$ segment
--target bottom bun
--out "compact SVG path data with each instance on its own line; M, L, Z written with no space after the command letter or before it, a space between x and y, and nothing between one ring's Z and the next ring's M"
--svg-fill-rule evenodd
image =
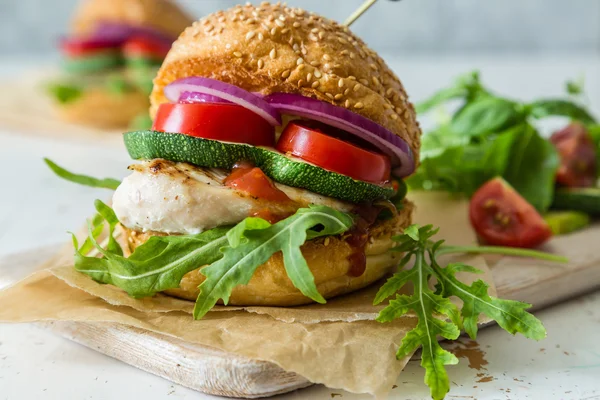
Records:
M391 238L410 225L413 207L412 203L405 201L404 207L394 219L376 223L370 230L368 244L365 250L367 262L365 272L356 278L348 274L351 264L348 258L354 251L342 236L319 238L306 242L301 249L314 278L318 290L324 298L330 298L360 289L380 279L395 268L401 255L388 251L394 244ZM312 303L311 299L304 296L299 290L295 288L286 273L281 253L276 253L264 264L258 267L248 284L234 287L228 304L242 306L291 306ZM186 274L181 281L179 288L167 290L163 293L188 300L195 301L199 293L198 287L205 279L199 268ZM123 228L131 251L154 235L160 235L160 233L141 233Z
M79 97L73 101L66 104L59 105L58 108L60 118L69 122L103 128L126 128L134 118L143 113L147 113L149 106L148 96L139 91L134 91L123 93L114 93L102 88L88 89Z

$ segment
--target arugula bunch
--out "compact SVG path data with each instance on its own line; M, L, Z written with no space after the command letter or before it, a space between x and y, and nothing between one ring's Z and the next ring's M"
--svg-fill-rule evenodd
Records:
M416 174L406 181L411 188L426 190L443 190L470 196L485 182L496 176L502 176L529 202L540 212L546 211L551 204L554 194L555 176L560 160L554 146L540 135L534 125L534 121L553 116L567 117L589 125L595 124L595 118L582 106L572 99L545 99L524 103L496 95L482 85L478 72L473 72L458 79L455 84L436 93L429 99L417 105L417 113L425 113L450 101L458 101L461 105L453 115L434 130L423 135L422 152L422 163ZM571 92L577 84L571 83Z
M562 258L529 250L493 247L457 247L443 246L443 240L434 242L430 240L438 231L430 225L419 228L416 224L405 229L404 234L393 238L400 244L392 250L405 254L400 263L401 269L382 286L375 298L374 304L379 304L392 296L396 295L380 313L376 319L380 322L388 322L401 317L412 311L418 316L418 323L403 339L397 353L399 359L411 354L421 346L422 350L421 366L425 368L425 382L429 387L434 400L443 399L449 390L449 380L445 365L457 364L458 360L453 354L443 349L438 342L439 337L452 340L457 339L462 328L471 338L476 339L478 318L481 313L494 320L504 329L512 334L520 333L529 338L540 340L546 336L546 331L539 320L525 310L532 305L516 301L498 299L488 295L488 284L479 279L469 286L459 281L456 277L457 272L481 273L481 271L461 263L454 263L442 268L438 263L436 257L441 254L456 253L486 253L490 251L503 254L531 256L564 262ZM411 295L396 294L408 283L412 283L413 291ZM464 303L461 310L448 299L456 296ZM410 269L403 269L411 260L415 261ZM432 290L430 284L434 280L438 282Z
M293 285L306 296L320 303L326 302L318 291L312 274L300 250L305 241L324 236L344 234L353 224L353 217L325 206L312 206L300 209L293 215L273 225L263 219L250 217L233 227L220 227L195 235L169 236L154 236L140 246L128 257L124 257L122 249L113 236L118 220L113 210L98 199L95 205L98 214L88 226L88 237L80 249L77 239L73 234L75 253L75 269L88 275L97 282L118 286L133 297L138 298L152 296L158 292L177 287L185 274L205 265L201 272L207 278L200 286L201 292L196 302L194 317L200 320L221 298L226 305L235 286L248 284L256 269L274 254L281 251L286 271ZM108 242L104 248L97 242L105 224L109 227ZM91 257L86 255L93 245L103 257Z

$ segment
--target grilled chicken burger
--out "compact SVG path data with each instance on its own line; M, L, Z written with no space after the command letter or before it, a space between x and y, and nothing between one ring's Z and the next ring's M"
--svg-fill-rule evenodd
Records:
M60 40L60 49L63 56L62 68L67 76L50 87L59 109L61 117L68 121L103 127L126 127L134 117L147 112L148 104L147 97L152 87L152 79L174 40L193 20L168 0L85 0L80 6L75 15L70 35Z
M412 204L404 199L406 191L402 179L415 171L420 143L420 129L402 84L380 57L347 29L333 21L299 9L263 3L259 6L239 6L207 16L186 29L174 44L155 78L151 99L154 122L152 130L125 133L124 140L130 156L139 161L116 190L112 205L115 218L108 216L107 206L98 209L108 221L118 219L125 256L110 243L102 260L77 257L75 267L100 282L115 284L137 298L161 292L195 301L197 319L218 302L240 305L299 305L354 291L378 280L398 264L391 238L411 223Z

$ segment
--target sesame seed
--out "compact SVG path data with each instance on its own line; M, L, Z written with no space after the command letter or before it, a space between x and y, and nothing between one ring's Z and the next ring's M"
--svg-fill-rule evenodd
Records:
M261 69L264 67L264 61L261 59L259 59L258 62L258 68Z
M393 91L393 88L388 88L386 92L386 94L388 97L392 95Z
M318 37L321 39L323 39L325 35L326 34L322 31L321 30L318 34Z
M380 82L378 78L374 76L373 75L372 80L375 86L379 86L380 84Z
M308 54L307 53L307 49L303 47L301 50L301 53L304 55Z
M304 85L304 82L301 78L298 82L298 86L301 87Z
M348 50L344 50L339 53L342 55L348 55L349 53L349 51Z
M267 19L268 19L268 21L272 22L275 18L273 15L269 15Z
M218 32L219 34L223 32L225 28L223 26L219 28Z
M317 78L321 78L322 75L320 71L319 70L315 70L314 72L314 76Z
M356 54L352 52L350 54L350 58L353 59L355 59L356 58Z
M316 61L311 61L310 64L311 65L315 67L319 66L320 64L320 62L315 60Z
M238 58L241 58L242 57L242 53L237 51L233 53L234 56Z
M344 104L345 107L348 108L350 107L350 100L347 99Z
M318 81L316 81L312 83L312 88L315 89L320 85L320 82Z
M255 31L251 31L247 33L245 39L246 37L246 41L250 41L251 39L255 37L256 33Z
M296 63L298 64L296 65L300 65L304 63L304 59L302 58L298 58Z
M204 25L204 26L208 25L210 21L208 20L210 19L205 19L202 21L202 25Z
M351 89L349 88L347 88L346 90L345 88L344 95L348 95L349 94Z
M391 104L387 103L385 103L384 106L385 109L392 109L393 107Z
M283 14L279 16L279 20L282 21L286 21L286 18Z
M355 81L356 81L356 77L352 75L351 75L347 77L349 78L348 79Z
M242 15L239 16L240 21L243 21L247 19L247 18L246 16L242 14Z
M299 51L299 45L296 43L294 43L292 47L294 51Z
M306 64L302 64L298 65L298 70L300 71L304 70L306 66L304 65Z
M335 100L338 101L342 99L343 97L343 95L341 94L336 94L334 97Z
M368 86L369 84L369 83L366 79L362 78L364 79L360 79L359 82L363 84L364 86Z
M252 18L251 18L247 20L246 19L246 24L248 25L255 24L256 22L256 20Z
M402 110L400 107L396 107L395 109L396 113L401 114Z
M356 93L360 88L361 86L360 84L356 84L353 89Z
M289 32L290 30L289 28L285 28L280 32L283 34L285 34Z
M236 8L234 11L235 14L238 14L242 13L242 9L240 8Z
M227 43L229 44L226 44L225 48L226 46L226 49L230 49L231 48L231 44Z
M275 19L275 24L279 26L280 27L284 27L285 25L285 24L281 19L277 19L276 21Z
M330 237L326 237L324 240L324 246L328 246L330 242Z
M330 64L328 63L327 62L324 66L325 71L326 70L330 70L331 68Z
M211 32L214 28L214 26L212 25L208 25L205 30L206 33Z
M348 42L344 39L340 37L338 37L338 42L342 44L348 44Z
M310 32L314 33L318 33L319 29L318 28L314 28L310 30L312 31Z
M275 59L277 56L277 52L276 48L274 48L270 51L269 55L271 59Z
M398 119L398 115L396 114L391 114L391 118L394 120L397 120Z
M264 37L263 33L260 33L259 31L258 35L258 39L262 41L264 38Z
M290 70L286 70L281 74L282 78L286 79L290 76L291 72Z
M252 14L255 18L258 18L259 17L259 13L257 11L253 11Z
M312 73L309 72L307 75L306 80L307 78L307 82L310 82L312 78Z
M315 41L315 42L319 40L319 38L313 34L311 33L310 32L309 36L308 36L311 41Z
M270 32L271 34L271 36L276 36L277 32L277 27L273 27Z
M218 22L223 23L224 23L226 19L224 18L226 17L221 16L223 17L219 17L218 20Z
M323 57L326 61L330 61L331 59L331 58L328 54L324 54Z
M292 26L295 28L297 28L301 26L302 25L298 22L294 22Z
M327 97L332 98L330 99L334 99L334 96L330 93L325 93Z
M338 87L342 88L344 87L344 83L343 79L340 79L338 82Z
M362 109L364 106L365 105L361 102L358 102L353 106L357 109Z

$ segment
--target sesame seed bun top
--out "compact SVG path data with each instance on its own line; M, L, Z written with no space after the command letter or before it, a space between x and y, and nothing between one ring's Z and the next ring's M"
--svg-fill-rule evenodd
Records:
M169 0L86 0L81 3L75 13L72 24L72 34L83 35L93 33L98 22L117 22L137 26L153 28L166 35L177 38L181 32L193 22L192 18L183 11L175 4Z
M175 80L191 76L201 76L220 80L254 92L265 94L280 92L295 93L325 101L348 109L369 118L404 139L412 148L417 164L421 133L414 110L399 79L376 53L367 46L347 28L333 21L303 10L264 2L257 6L248 4L217 12L201 19L185 30L174 44L158 73L151 96L151 115L155 115L158 105L168 101L163 94L164 87Z

